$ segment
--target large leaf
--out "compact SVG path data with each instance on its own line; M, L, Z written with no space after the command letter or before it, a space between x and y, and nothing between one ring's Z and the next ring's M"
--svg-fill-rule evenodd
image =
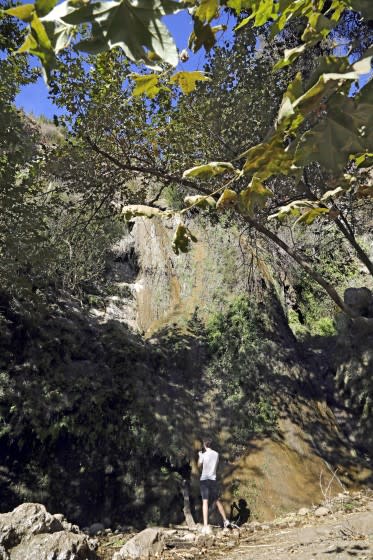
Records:
M360 66L351 66L345 58L338 62L336 57L327 57L319 62L322 69L338 69L338 72L331 72L314 75L309 82L311 85L304 93L302 90L302 77L299 72L290 84L284 95L277 119L276 124L278 129L286 130L289 133L294 133L307 116L313 111L319 111L321 107L333 93L339 90L346 82L357 80L362 73L366 65L361 62Z
M151 207L144 205L127 205L122 208L122 214L124 215L126 222L136 217L140 217L153 218L153 217L165 215L165 212L157 208Z
M251 7L252 5L252 0L228 0L227 2L227 6L233 9L236 13L238 16L241 12L241 11L245 10Z
M349 4L352 9L361 13L364 18L368 20L373 20L373 4L371 0L349 0Z
M318 201L302 200L295 200L287 205L280 207L277 212L269 216L268 220L277 219L280 221L287 217L299 218L294 223L294 225L301 223L308 225L312 224L315 220L317 218L323 215L329 214L330 209L320 205Z
M188 94L195 90L198 81L208 81L211 79L202 72L200 71L182 71L175 74L170 78L170 82L179 85L183 92L183 93Z
M370 82L355 99L347 98L343 93L335 94L329 102L327 110L327 116L312 129L304 134L298 146L296 153L297 162L304 165L313 161L317 161L325 167L330 173L337 175L341 173L351 157L355 154L360 154L372 152L373 140L373 83Z
M307 46L306 44L302 44L298 46L291 49L285 49L284 56L284 58L279 61L274 65L273 69L276 70L283 68L291 64L302 54L303 54Z
M185 253L190 250L190 242L197 242L197 239L191 232L184 224L179 224L175 232L172 244L172 249L178 256L179 252Z
M50 76L50 72L55 65L56 61L54 48L45 26L35 11L32 14L32 18L30 22L29 33L18 51L20 53L27 52L39 58L45 72L44 76L47 82Z
M160 90L159 81L159 76L156 74L138 75L140 74L131 74L130 76L136 83L135 87L133 91L133 95L136 96L145 95L150 98L154 98L158 94Z
M209 23L204 23L197 18L194 18L194 27L192 32L189 37L188 42L188 47L194 52L196 52L203 46L207 52L214 46L216 42L216 38L215 36L216 32L220 30L223 26L211 27Z
M194 15L202 22L210 22L218 13L219 8L219 4L218 0L201 0L199 5Z
M299 218L295 221L294 226L298 224L301 224L310 225L318 218L322 216L327 215L331 212L329 208L320 207L317 207L304 211Z
M255 207L263 208L268 198L273 196L273 192L269 188L265 187L261 181L258 178L254 177L247 188L239 193L239 207L240 211L244 214L253 215Z
M197 166L184 171L183 178L196 177L205 179L224 173L228 171L231 172L236 170L231 163L227 162L210 162L210 163Z
M57 0L36 0L35 5L36 11L40 18L48 14L55 6L57 2Z
M229 208L235 207L237 204L239 199L237 193L234 191L230 189L225 189L224 191L217 202L216 205L217 210L223 210Z
M12 8L10 8L4 11L7 15L13 16L25 22L29 22L32 20L33 14L35 10L35 5L33 4L25 4Z
M163 60L174 66L178 64L178 58L176 46L171 35L161 19L165 14L174 13L180 9L180 4L171 0L124 0L120 1L93 2L71 11L71 4L67 2L63 3L66 14L61 16L62 4L56 7L59 11L58 17L62 18L67 24L76 25L87 23L94 24L94 46L96 50L110 49L118 46L123 49L127 56L134 61L144 61L150 65L154 65L148 55L149 51L156 53ZM90 50L90 41L82 41L77 46L82 50Z
M247 158L243 168L244 173L255 174L258 179L265 180L273 175L280 174L288 175L291 171L295 171L293 167L294 159L293 154L284 147L283 141L281 135L273 135L271 139L267 142L256 145L241 155Z
M213 197L209 196L197 195L189 195L184 198L184 203L188 206L196 206L205 209L211 209L216 207L216 202Z
M253 0L250 7L252 10L252 14L248 17L246 22L253 20L254 22L254 27L258 27L263 25L271 19L276 18L278 11L278 3L274 0Z

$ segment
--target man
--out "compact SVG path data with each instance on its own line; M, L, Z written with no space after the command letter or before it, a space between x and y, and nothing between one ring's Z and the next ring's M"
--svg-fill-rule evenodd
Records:
M224 528L230 527L230 523L226 516L224 508L219 499L219 494L218 485L216 479L216 474L219 457L218 453L211 448L211 440L206 438L203 442L203 451L199 451L199 456L198 465L202 467L202 473L200 479L200 487L202 500L203 526L202 532L206 534L213 532L208 524L208 514L209 502L211 504L215 503L223 519Z

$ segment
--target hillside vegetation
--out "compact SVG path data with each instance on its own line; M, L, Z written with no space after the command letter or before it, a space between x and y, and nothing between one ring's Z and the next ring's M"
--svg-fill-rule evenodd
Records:
M96 16L94 2L90 20L79 3L67 7L57 29L53 2L11 6L1 0L0 39L0 194L2 211L0 219L0 474L1 512L27 501L40 502L82 525L100 521L109 527L125 522L136 527L183 522L183 484L190 483L193 515L200 516L195 452L204 433L213 433L220 453L226 501L246 499L256 519L272 518L320 497L320 476L335 471L334 488L372 486L373 328L372 146L371 9L365 2L300 2L299 12L286 3L248 2L189 2L194 26L189 48L206 50L204 72L173 74L173 45L166 41L161 49L145 32L142 44L121 42L115 49L103 23L105 49L99 40L95 54L84 54L74 42L79 37L91 45L88 28ZM35 81L39 73L26 54L13 55L25 39L24 50L39 57L48 80L49 94L63 116L50 120L25 114L14 105L20 88ZM226 30L210 26L215 16L226 14L241 28L215 43L215 36ZM157 26L164 11L172 13L181 4L156 0L149 9ZM153 47L160 67L134 72L133 63L149 59ZM28 25L18 27L16 16Z

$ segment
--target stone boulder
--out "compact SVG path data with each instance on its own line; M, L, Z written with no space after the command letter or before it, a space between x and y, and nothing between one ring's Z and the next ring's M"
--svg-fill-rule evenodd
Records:
M23 540L22 542L10 551L9 560L94 560L98 557L90 547L86 536L65 531L61 531L53 534L39 534Z
M121 549L121 550L113 555L113 560L125 560L129 559L133 560L146 559L156 555L160 555L164 548L165 544L165 538L164 531L158 528L149 528L142 531L129 540Z
M44 506L40 504L30 503L26 503L17 507L11 512L0 515L0 544L6 549L12 548L21 542L24 537L32 535L51 533L64 530L61 522L48 512Z
M43 505L34 503L26 503L17 507L11 512L0 515L0 560L97 560L97 556L92 545L84 534L80 533L76 526L71 526L75 532L65 529L71 525L58 513L56 517L49 513Z
M344 302L352 309L361 315L367 317L371 317L373 309L373 298L372 293L369 289L365 287L359 288L349 288L345 290L344 295Z

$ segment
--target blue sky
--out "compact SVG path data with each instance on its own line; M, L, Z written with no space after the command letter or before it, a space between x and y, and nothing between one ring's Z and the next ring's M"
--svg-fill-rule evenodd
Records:
M16 105L24 110L37 116L42 114L50 118L55 114L57 115L61 114L61 110L52 103L48 96L48 89L42 77L34 84L23 87L16 99ZM180 50L187 47L188 42L188 38L192 30L192 20L186 12L180 12L176 14L164 17L164 21L170 30L175 39L177 45ZM205 58L205 54L202 48L197 54L190 53L190 60L186 63L179 63L178 70L191 70L202 69ZM228 31L224 33L231 35L232 31ZM34 58L36 66L38 60Z
M23 87L16 99L16 105L24 110L37 116L42 114L52 119L54 114L59 115L62 111L52 103L48 96L48 89L42 78L41 78L34 84ZM188 43L188 38L192 30L192 19L184 10L174 15L166 16L164 21L173 35L179 50L186 48ZM205 59L205 52L202 48L197 54L190 53L190 60L186 63L179 63L178 70L202 70ZM231 20L224 21L227 25L228 29L223 33L219 33L218 39L222 40L231 39L234 21L232 17ZM360 89L372 75L372 71L370 73L360 77L359 85ZM356 86L352 86L351 92L356 92ZM335 53L340 56L345 54L343 51ZM37 65L37 59L34 59ZM28 0L21 0L24 2Z

